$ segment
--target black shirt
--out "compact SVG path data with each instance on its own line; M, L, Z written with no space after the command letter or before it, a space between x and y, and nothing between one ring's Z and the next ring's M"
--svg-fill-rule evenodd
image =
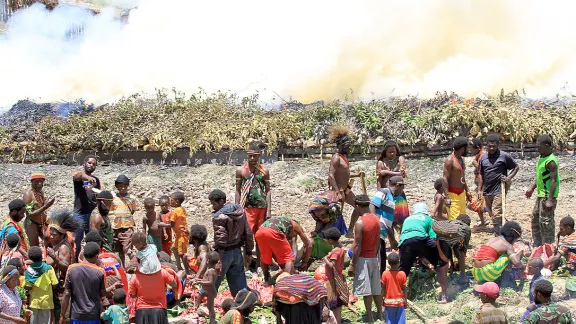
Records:
M516 168L517 164L508 153L501 150L499 150L493 155L489 155L487 152L481 156L479 163L479 172L483 178L483 196L496 196L501 194L501 179L500 181L501 175L508 176L508 171Z
M68 269L65 282L65 288L71 292L71 310L70 317L72 320L87 321L99 320L101 309L101 293L105 288L105 274L103 269L93 264L82 262L83 263L72 264Z
M91 174L92 177L96 179L96 184L94 185L87 181L78 181L74 180L74 192L75 196L74 201L74 212L81 214L91 214L97 205L96 195L92 189L92 187L96 188L101 189L101 184L99 179ZM80 171L74 174L77 175Z

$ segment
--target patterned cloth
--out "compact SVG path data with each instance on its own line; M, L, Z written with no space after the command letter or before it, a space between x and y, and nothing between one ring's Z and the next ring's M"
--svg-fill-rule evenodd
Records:
M254 172L251 171L248 164L243 165L242 176L241 206L245 208L267 208L266 194L264 177L265 175L265 171L261 165L257 164Z
M274 295L281 300L282 303L293 304L293 303L304 302L310 306L317 305L323 298L327 297L327 292L325 287L317 280L309 275L301 274L295 274L281 279L277 282L274 291ZM295 297L297 299L293 301L289 300L289 296Z
M13 317L20 318L20 314L22 307L22 301L15 287L12 291L5 285L0 286L0 312ZM0 324L13 324L13 321L5 320L0 318Z
M485 303L476 311L471 320L471 324L508 324L507 316L505 311L497 308L493 305L489 303Z
M395 203L393 194L389 188L380 188L376 193L372 199L371 204L376 207L376 214L378 215L380 223L380 238L384 239L388 236L387 231L391 228L394 221L395 211Z
M287 240L290 241L295 236L291 219L287 217L283 216L275 216L270 218L264 222L261 227L264 228L271 228L285 235Z
M134 211L138 209L136 197L130 194L126 196L122 197L118 194L115 193L112 205L109 216L112 221L112 229L129 228L135 227L133 216Z
M545 208L545 202L548 198L542 198L538 197L536 200L532 215L531 225L533 241L533 246L536 247L540 246L545 243L555 243L555 212L556 206L549 210Z
M9 217L4 221L1 231L0 229L0 238L2 241L2 245L7 247L6 239L9 234L15 233L19 235L20 239L20 246L26 251L28 251L27 239L23 229L18 223L14 221Z
M231 309L226 313L224 317L222 317L218 323L221 324L239 324L243 322L243 317L241 313L237 310L235 309Z
M561 243L560 241L559 251L566 259L566 263L568 268L573 276L576 275L576 231L562 239Z
M394 198L395 205L394 216L394 222L398 224L402 225L405 219L410 215L409 208L407 200L405 193L401 193L403 194Z
M447 242L451 248L458 248L462 246L467 247L470 240L471 235L471 231L470 227L466 224L458 220L454 220L452 221L438 221L434 222L432 227L436 234L438 239Z
M569 324L574 323L570 313L570 309L560 304L553 303L548 305L541 307L531 312L529 315L522 323L527 324L545 324Z
M507 255L501 255L496 261L485 266L481 268L472 268L472 273L475 279L479 282L492 282L498 279L502 274L508 265L510 261Z

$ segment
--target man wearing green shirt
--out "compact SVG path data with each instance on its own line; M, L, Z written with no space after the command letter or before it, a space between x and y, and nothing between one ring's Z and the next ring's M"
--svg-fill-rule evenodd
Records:
M535 189L537 189L537 198L535 206L533 210L531 224L534 248L546 243L554 243L555 239L555 227L554 212L556 207L560 184L560 176L558 170L558 160L552 152L552 138L548 135L541 135L537 140L537 146L540 156L536 165L536 181L526 193L527 199L531 197Z
M436 242L436 234L432 228L433 219L429 215L428 208L425 203L418 203L413 206L413 214L406 218L403 224L399 242L400 258L400 270L405 272L406 276L408 277L414 262L420 254L429 261L429 269L435 268L438 273L438 278L442 291L440 297L440 303L447 303L447 297L446 293L447 283L447 263L440 258Z

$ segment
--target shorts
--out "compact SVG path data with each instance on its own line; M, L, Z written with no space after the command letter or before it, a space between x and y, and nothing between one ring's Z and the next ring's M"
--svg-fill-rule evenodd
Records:
M147 236L147 243L156 245L157 251L162 251L162 244L161 237L157 236L153 236L149 234Z
M451 192L448 193L451 201L451 205L448 209L448 220L456 220L458 216L463 214L467 214L466 209L467 204L466 201L466 193L464 190L462 193L458 194Z
M53 310L32 309L29 309L33 312L30 318L29 324L42 324L51 323L52 319L52 314Z
M272 256L274 256L279 265L283 265L291 261L295 261L290 244L284 235L271 228L263 227L256 233L255 238L260 250L260 255L261 261L265 264L272 264Z
M252 231L253 235L255 235L258 231L260 227L265 221L266 220L267 208L245 208L245 213L249 226Z
M406 317L405 310L404 306L396 307L390 306L386 306L385 308L386 320L386 324L406 323Z
M459 257L461 253L466 253L466 247L462 244L459 245L452 248L449 243L444 240L440 239L437 239L436 241L439 254L441 260L445 262L447 262L451 261L454 257L458 258Z
M118 229L114 229L113 232L114 246L115 252L123 252L124 254L128 254L132 247L132 236L134 232L132 228L122 228Z
M380 268L380 263L378 258L367 258L359 257L355 266L355 274L353 282L353 294L358 297L367 296L381 295Z
M183 255L183 254L187 253L188 249L189 241L189 237L187 236L176 236L172 246L172 248L177 250L179 255Z

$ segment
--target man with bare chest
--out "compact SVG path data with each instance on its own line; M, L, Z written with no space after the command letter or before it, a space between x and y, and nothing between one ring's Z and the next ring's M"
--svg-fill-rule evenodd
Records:
M444 200L448 210L448 220L456 220L459 215L466 214L466 202L472 198L466 182L465 175L465 166L463 157L467 155L468 141L466 137L457 137L453 143L453 154L448 157L444 162L443 179Z
M348 128L341 126L330 127L330 141L334 141L337 147L337 153L333 155L330 164L328 183L330 189L338 192L339 198L354 208L351 218L350 223L346 237L351 238L353 237L353 228L358 218L358 212L355 206L354 202L356 195L351 191L350 180L350 164L345 155L349 154L351 138L348 134Z

